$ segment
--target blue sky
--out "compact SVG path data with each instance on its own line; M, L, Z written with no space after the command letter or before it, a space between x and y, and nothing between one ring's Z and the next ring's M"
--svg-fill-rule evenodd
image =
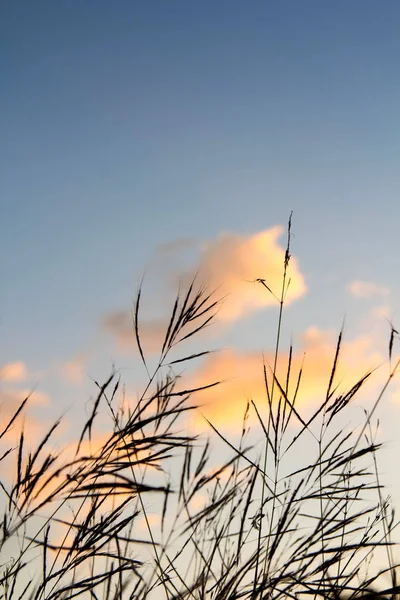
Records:
M130 336L129 312L140 279L146 269L144 326L150 347L158 341L177 281L186 277L188 269L202 268L223 291L232 292L216 323L189 351L223 348L188 374L189 383L201 385L219 378L227 385L205 396L213 422L234 437L248 397L264 408L261 349L272 363L277 313L264 290L243 281L259 276L278 284L288 217L293 210L292 287L284 317L279 375L285 371L289 339L294 339L294 370L306 359L300 406L306 415L324 397L338 331L345 317L345 343L338 376L350 383L387 358L389 327L384 317L399 317L400 127L400 2L396 0L250 0L142 0L56 0L13 0L0 7L0 391L1 419L10 415L25 392L34 389L27 443L34 441L48 423L68 408L62 439L76 434L79 419L89 412L95 389L91 378L104 382L114 361L127 385L128 403L145 379ZM400 385L396 379L381 413L381 437L389 442L380 455L381 476L399 506L398 468L400 407ZM356 429L364 416L358 403L343 426ZM369 407L387 373L384 369L364 400ZM284 227L279 239L276 226Z
M125 1L33 2L17 1L2 6L0 125L2 142L0 150L1 362L23 361L33 374L45 372L43 388L67 402L70 392L58 382L55 366L96 348L96 361L86 371L96 377L115 360L130 365L126 354L121 358L101 324L108 313L129 308L139 279L161 245L178 240L211 241L225 231L248 237L285 222L294 210L294 248L309 294L292 307L287 332L313 327L338 329L345 314L357 324L361 313L373 305L371 298L361 304L345 291L353 280L371 281L391 289L388 310L395 314L400 289L397 279L399 247L400 78L398 74L400 5L397 0L373 1L367 0L244 2ZM270 319L266 310L226 332L226 344L261 347L260 320ZM172 253L169 267L174 272L176 255Z

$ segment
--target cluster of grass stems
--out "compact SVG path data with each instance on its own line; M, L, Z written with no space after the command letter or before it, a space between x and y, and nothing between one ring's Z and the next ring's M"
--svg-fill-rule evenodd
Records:
M204 328L219 309L213 295L193 284L176 298L156 368L151 371L141 345L140 326L141 287L133 311L133 325L139 354L148 375L148 383L134 406L127 410L119 377L115 371L99 389L74 451L67 455L49 448L60 424L56 422L33 450L22 432L17 444L2 451L1 462L13 465L2 472L0 484L3 497L0 537L0 597L5 599L60 600L81 596L94 599L210 599L217 600L283 598L395 598L400 591L396 579L393 532L398 522L380 484L374 414L396 370L395 365L364 422L354 431L343 430L340 418L372 373L368 372L345 392L338 393L335 376L341 351L342 333L332 354L332 368L325 394L312 416L305 417L295 401L302 383L302 372L293 372L291 346L284 381L277 376L284 303L289 283L291 221L283 266L281 293L276 294L278 317L274 362L264 365L265 403L261 406L252 401L247 405L241 430L236 438L228 439L210 422L210 437L226 447L226 461L211 469L212 455L210 441L182 433L185 414L196 409L192 396L199 390L186 389L178 369L206 355L205 351L171 360L171 351ZM110 431L99 448L89 446L102 404L110 416ZM248 418L250 412L256 415L263 446L250 445ZM3 444L24 410L28 398L22 402L0 435ZM312 461L304 459L303 445L311 449ZM266 280L258 279L267 294L273 294ZM389 348L390 360L396 331L392 329ZM218 382L209 382L213 389L218 395ZM153 512L160 518L154 524Z

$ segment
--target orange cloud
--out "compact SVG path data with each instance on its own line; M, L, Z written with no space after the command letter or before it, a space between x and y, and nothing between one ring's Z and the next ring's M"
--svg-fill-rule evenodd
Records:
M350 293L354 296L360 298L368 298L372 296L387 296L390 292L389 288L372 282L363 281L359 280L356 280L349 284L347 288Z
M214 299L225 298L218 309L218 318L220 322L230 323L247 315L270 306L275 306L281 294L283 267L285 256L285 248L279 244L279 239L283 233L283 227L273 227L259 233L247 236L231 233L225 233L210 241L203 243L197 263L188 270L179 269L173 282L177 289L183 283L189 286L193 279L194 272L198 274L197 279L200 286L203 282L209 291L216 290ZM102 326L113 335L121 350L131 350L134 343L132 316L128 311L116 311L105 316ZM160 350L168 325L169 314L165 318L140 321L141 341L146 352L156 352ZM286 305L301 297L306 291L306 286L295 257L291 257L288 268L287 281L291 280L285 299ZM257 279L262 279L276 297L271 294Z
M51 424L49 421L41 419L35 409L49 405L49 398L46 393L35 391L10 389L1 390L0 395L0 433L4 434L0 442L0 457L9 450L14 450L1 461L1 470L5 479L8 480L14 477L16 470L16 448L18 448L21 432L24 431L25 447L35 446L42 438L44 434L49 428ZM24 408L10 425L10 421L15 415L25 398L28 398Z
M19 437L22 426L29 432L36 435L42 430L43 424L38 419L33 417L31 413L31 408L39 406L45 406L49 404L49 397L45 393L37 391L25 390L5 389L0 392L0 432L4 429L19 407L25 398L29 398L25 407L11 427L7 435L8 441L12 437Z
M263 286L258 283L251 284L257 279L262 279L278 298L282 284L282 275L285 251L278 241L283 232L283 228L277 226L256 234L247 236L230 233L221 234L216 240L204 244L198 271L202 279L206 282L210 289L216 289L221 297L227 296L218 313L218 319L225 322L234 321L246 315L269 306L276 305L277 301ZM290 284L286 297L286 305L299 298L306 292L306 286L295 257L291 257L288 269L288 277Z
M21 361L7 364L0 369L0 380L8 382L19 382L25 380L27 377L27 372L26 365Z
M230 349L218 354L210 355L193 377L191 385L198 387L214 381L224 381L220 385L196 394L193 403L201 405L200 411L218 428L239 431L248 399L254 401L261 415L266 415L268 408L263 372L263 360L260 352L243 353ZM293 393L297 380L297 374L303 364L303 374L297 399L297 406L305 408L325 398L335 352L336 336L332 331L324 331L314 327L305 331L301 338L301 348L293 353L291 385L289 387L289 397ZM367 336L360 336L343 344L335 381L342 390L352 385L370 369L384 362L384 357L374 349L373 340ZM288 360L288 353L281 350L277 366L277 376L283 388L285 384ZM272 367L274 358L273 353L268 351L265 355L265 362ZM201 417L197 415L194 426L201 427ZM271 371L267 366L270 385L272 381ZM275 389L277 396L279 396L279 390Z

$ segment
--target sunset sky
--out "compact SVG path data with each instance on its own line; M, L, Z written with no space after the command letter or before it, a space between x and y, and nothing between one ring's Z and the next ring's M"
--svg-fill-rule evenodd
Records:
M265 289L249 282L263 277L275 291L280 281L288 217L293 210L292 275L283 330L283 352L293 338L297 366L307 351L308 368L303 403L316 401L324 390L338 332L345 318L345 349L341 374L351 379L386 360L390 329L386 319L399 317L400 129L400 3L396 0L337 0L227 1L38 1L17 0L2 4L0 124L0 236L1 398L6 415L21 394L35 388L33 418L56 417L67 408L83 406L94 389L91 378L104 381L114 363L131 384L144 375L138 364L131 332L130 311L139 281L145 272L143 340L151 358L159 344L175 292L196 271L226 298L214 326L201 336L197 350L220 347L190 375L199 384L215 377L229 382L209 410L220 426L234 427L250 394L262 402L261 351L272 357L278 309ZM400 385L395 382L382 423L385 437L394 446L400 415ZM224 407L231 401L229 417Z

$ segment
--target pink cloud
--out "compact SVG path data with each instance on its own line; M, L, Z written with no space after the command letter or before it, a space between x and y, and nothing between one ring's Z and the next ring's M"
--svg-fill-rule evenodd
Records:
M374 296L387 296L390 292L389 288L373 282L362 281L360 280L355 280L348 285L348 290L350 294L356 297L361 298L368 298Z

